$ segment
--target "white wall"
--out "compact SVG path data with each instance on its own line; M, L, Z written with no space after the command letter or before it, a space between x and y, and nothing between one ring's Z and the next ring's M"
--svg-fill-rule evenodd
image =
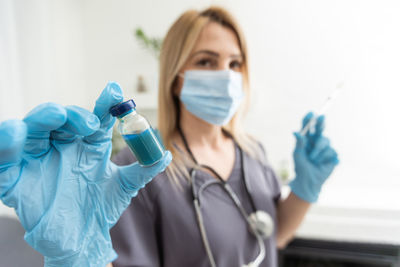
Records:
M400 168L398 153L400 146L400 126L398 118L400 107L397 103L400 96L400 82L398 75L400 68L400 37L397 33L400 25L400 3L396 1L311 1L238 1L233 7L242 22L248 36L251 53L253 82L255 91L254 105L249 122L249 129L263 140L268 149L271 161L278 167L280 160L290 158L294 141L291 133L299 127L301 117L309 110L317 110L335 86L341 81L345 82L344 91L327 115L327 134L339 152L341 163L337 171L329 181L320 200L320 204L385 209L400 209L400 198L396 192L400 185Z
M138 75L143 75L152 93L156 93L158 70L157 60L149 53L140 46L134 36L134 32L137 27L141 27L150 36L163 37L170 26L180 13L190 7L196 8L204 5L208 1L139 1L121 0L116 2L108 0L86 0L84 6L85 52L86 60L88 65L87 86L90 95L88 101L92 102L97 96L108 80L117 80L124 89L125 97L141 97L134 93ZM148 107L155 107L156 100L152 103L144 103L137 100L138 108L144 105Z
M400 187L400 166L398 159L400 128L398 117L400 110L397 100L399 96L400 82L398 75L400 68L400 36L398 32L400 24L400 4L396 1L353 0L325 1L316 0L298 1L200 1L174 0L168 1L92 0L78 1L20 0L14 2L14 12L21 72L21 97L24 104L20 111L21 115L43 101L54 101L64 104L77 104L88 108L92 107L96 98L108 80L116 80L122 85L128 96L133 96L137 74L144 74L153 91L158 62L138 45L132 34L136 26L141 26L149 35L162 37L179 14L188 8L200 8L212 3L222 3L237 16L247 35L250 52L252 86L254 90L253 105L246 124L250 132L260 138L266 147L272 164L277 168L281 160L290 160L294 142L292 132L298 129L303 115L309 110L317 110L338 82L345 81L345 89L327 115L327 134L338 151L341 159L341 165L328 183L320 200L320 205L346 206L385 209L400 209L398 205L400 199L394 189ZM8 92L6 88L0 87L1 96Z
M9 62L18 67L17 79L18 87L11 88L7 86L1 87L1 92L9 94L19 91L20 98L16 99L9 96L7 101L2 100L14 106L13 100L17 103L24 102L19 112L21 116L38 104L50 101L64 104L86 105L85 90L86 71L85 64L82 25L82 6L81 1L73 0L52 1L48 0L20 0L16 1L0 0L5 7L2 11L10 18L4 26L1 33L6 41L14 40L11 47L13 54L6 53L9 58ZM2 110L2 117L15 115L6 110ZM5 68L6 77L14 69Z
M4 1L0 1L0 70L0 120L12 117L18 117L22 115L22 106L23 108L20 80L20 71L18 50L16 46L17 42L17 36L16 22L14 10L14 6L11 0Z

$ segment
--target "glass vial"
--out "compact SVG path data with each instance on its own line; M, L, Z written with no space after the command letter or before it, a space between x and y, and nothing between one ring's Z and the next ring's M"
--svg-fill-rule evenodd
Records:
M130 148L141 166L150 166L156 163L161 159L165 152L165 150L160 140L147 120L136 111L136 104L131 98L130 100L123 102L112 107L110 110L111 115L119 119L118 131L122 136L127 144Z

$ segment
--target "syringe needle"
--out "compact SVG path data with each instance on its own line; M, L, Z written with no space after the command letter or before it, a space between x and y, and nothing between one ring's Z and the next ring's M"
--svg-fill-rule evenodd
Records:
M339 82L341 83L338 83L334 91L333 92L327 99L321 108L316 115L312 117L302 130L301 129L300 134L304 136L311 128L315 126L318 115L323 115L329 108L334 100L335 100L339 93L342 89L344 85L344 82Z

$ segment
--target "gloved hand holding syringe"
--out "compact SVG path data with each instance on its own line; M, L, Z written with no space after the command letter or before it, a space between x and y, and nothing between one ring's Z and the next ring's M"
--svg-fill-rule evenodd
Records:
M312 203L317 201L322 187L326 180L330 175L339 161L336 151L330 145L329 139L323 135L325 120L323 116L339 93L344 84L343 82L338 84L333 92L327 99L317 114L309 113L304 117L302 130L294 133L296 140L296 146L293 155L295 166L296 177L290 183L291 191L298 197L307 202Z

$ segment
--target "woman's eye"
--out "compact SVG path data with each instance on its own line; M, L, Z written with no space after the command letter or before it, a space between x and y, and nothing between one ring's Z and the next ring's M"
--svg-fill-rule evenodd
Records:
M232 61L230 64L230 68L233 69L241 69L242 65L242 62L238 61Z
M212 60L208 59L200 59L202 60L198 60L196 63L197 66L206 67L211 67L213 63Z

